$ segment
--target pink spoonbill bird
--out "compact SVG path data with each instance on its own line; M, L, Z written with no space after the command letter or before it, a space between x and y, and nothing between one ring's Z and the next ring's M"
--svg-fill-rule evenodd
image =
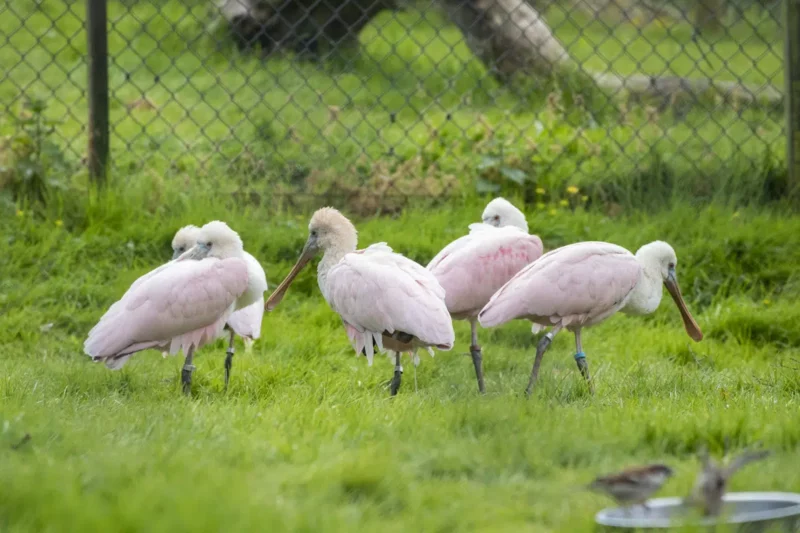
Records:
M447 245L427 266L445 290L445 302L453 319L467 319L471 328L471 344L470 349L480 392L485 392L482 364L482 355L477 336L477 315L499 289L524 267L540 257L543 250L542 240L537 236L528 234L528 225L523 213L504 198L496 198L487 205L482 215L483 222L469 225L470 232Z
M252 304L237 309L228 317L226 327L230 331L228 348L226 352L225 367L225 389L228 386L234 353L234 336L238 335L243 338L246 346L260 337L264 307L264 293L268 287L264 269L254 257L244 250L243 257L247 264L248 270L248 288L246 293L249 299L255 298ZM172 242L173 261L195 245L200 234L200 227L189 225L177 230Z
M183 390L190 392L194 351L220 336L227 320L235 310L253 303L257 295L248 293L249 278L247 261L243 257L243 245L238 235L223 222L215 221L204 225L198 236L198 243L176 259L137 279L120 300L114 303L90 332L84 344L84 351L95 361L102 361L111 369L120 369L134 353L151 348L168 349L171 355L181 350L186 354L182 375Z
M336 209L325 207L315 212L309 224L309 235L298 261L284 280L266 301L265 308L269 311L279 304L292 281L318 251L324 252L317 271L318 283L323 296L333 310L341 316L349 339L356 353L366 355L370 367L376 349L381 352L385 349L395 352L395 370L391 385L391 394L395 395L400 387L402 372L400 352L410 352L415 365L419 362L416 352L419 348L450 350L454 342L454 332L451 319L444 302L445 292L431 273L416 262L394 252L384 243L374 244L364 250L357 250L357 232L353 224Z
M603 242L585 242L573 244L551 251L523 269L499 290L479 314L478 319L483 328L497 326L514 319L526 319L552 329L539 341L526 393L530 394L537 379L542 357L556 334L564 327L574 333L576 344L576 362L586 380L590 380L588 367L581 343L582 328L594 325L608 318L618 311L633 315L650 314L658 308L662 297L662 283L678 306L687 334L698 343L704 336L690 313L682 297L676 275L677 257L672 247L664 241L655 241L643 246L634 254L619 246Z

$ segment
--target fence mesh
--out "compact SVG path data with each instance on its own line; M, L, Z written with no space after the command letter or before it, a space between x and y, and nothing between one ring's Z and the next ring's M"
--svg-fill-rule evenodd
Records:
M737 187L749 195L747 181L785 163L785 136L782 111L783 49L779 3L721 0L649 2L645 0L446 0L403 4L390 0L172 0L142 1L127 0L108 2L111 179L124 182L156 176L195 187L224 173L231 191L249 194L347 194L367 211L388 194L439 196L518 189L537 205L546 206L552 190L561 191L560 202L576 203L595 197L618 202L640 189L663 188L665 195L685 186L689 195L710 196L721 187ZM49 178L85 172L87 137L86 5L68 0L9 0L0 7L0 93L1 173L9 183L29 165L46 167Z

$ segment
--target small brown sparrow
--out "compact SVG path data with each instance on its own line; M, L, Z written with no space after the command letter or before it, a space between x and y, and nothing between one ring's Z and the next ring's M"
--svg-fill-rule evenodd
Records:
M727 484L733 474L751 462L765 458L771 453L767 450L755 451L746 451L735 458L725 467L708 456L707 450L703 449L700 453L703 468L698 475L694 486L690 495L684 499L684 504L698 506L705 516L716 516L720 513L723 502L723 497L727 489Z
M618 473L599 477L589 485L588 489L604 492L613 498L619 505L625 506L640 504L646 507L645 501L654 493L660 489L663 485L674 473L670 467L662 464L652 464L639 467L631 468Z

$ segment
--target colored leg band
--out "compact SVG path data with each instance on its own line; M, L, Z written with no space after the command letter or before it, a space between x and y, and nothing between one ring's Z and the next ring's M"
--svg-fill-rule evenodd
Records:
M575 360L584 359L585 359L586 356L585 356L584 352L579 352L574 355Z

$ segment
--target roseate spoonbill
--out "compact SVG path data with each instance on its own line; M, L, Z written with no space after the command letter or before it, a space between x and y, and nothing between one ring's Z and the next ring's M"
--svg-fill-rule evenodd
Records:
M542 255L543 247L541 239L537 236L528 234L528 227L524 214L504 198L496 198L487 205L482 215L483 223L471 224L469 234L461 237L447 245L427 266L445 290L445 301L452 318L469 320L471 330L471 344L470 349L480 392L485 392L482 364L482 355L477 336L477 315L488 302L492 295L524 267Z
M396 394L401 382L402 368L400 360L400 352L410 352L415 365L419 362L416 353L419 348L451 350L454 340L454 329L444 301L444 291L431 273L416 262L394 252L384 243L374 244L363 250L357 250L357 232L353 224L336 209L326 207L315 211L309 225L309 235L298 261L284 280L266 301L265 308L269 311L279 304L292 281L320 249L324 253L317 270L318 283L323 296L333 310L341 316L349 339L357 354L365 354L371 367L376 347L381 352L385 349L395 352L395 370L391 385L391 395Z
M641 247L634 255L620 246L603 242L585 242L573 244L551 251L523 269L499 290L479 314L478 320L483 327L497 326L519 317L552 328L539 342L526 393L530 394L537 379L542 357L555 335L564 327L574 333L576 344L576 362L586 380L590 380L588 367L581 343L581 330L604 320L618 311L633 315L650 314L658 308L661 300L663 283L677 305L687 332L692 339L699 342L704 335L691 315L682 297L676 275L677 257L672 247L664 241L655 241Z
M151 348L168 349L172 355L181 350L187 355L181 376L185 392L190 390L193 356L196 350L219 336L227 320L237 307L249 306L256 295L248 294L248 265L243 256L243 246L240 237L223 222L215 221L204 225L198 237L198 244L174 260L137 279L119 301L115 302L89 333L84 345L85 352L95 361L102 361L111 369L120 369L134 353Z
M228 348L226 352L225 367L225 389L228 385L234 352L234 336L238 335L243 338L246 346L260 337L264 307L264 298L263 294L268 288L264 270L258 261L248 252L243 251L243 257L247 263L248 269L248 288L247 292L250 296L255 295L255 299L253 303L245 307L239 308L231 314L227 321L226 327L230 331ZM188 225L178 230L172 240L173 260L177 258L195 245L200 234L200 228L192 225Z

